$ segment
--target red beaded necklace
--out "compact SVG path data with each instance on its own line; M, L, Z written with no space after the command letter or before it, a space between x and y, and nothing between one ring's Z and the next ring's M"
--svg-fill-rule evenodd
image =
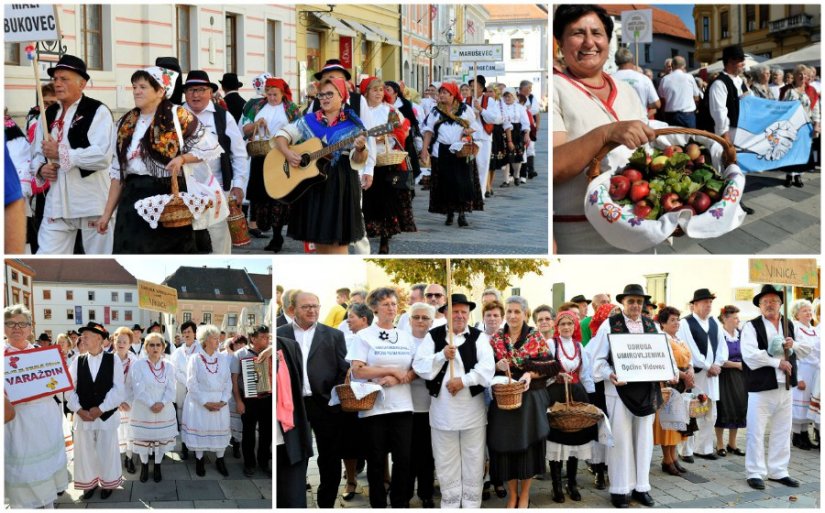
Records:
M571 78L572 78L577 82L581 84L590 89L596 90L600 90L605 88L608 84L607 80L602 73L603 83L601 86L593 86L588 84L578 77L570 70L568 68L567 72Z
M154 378L158 383L164 384L166 383L165 368L165 362L161 359L159 368L156 368L148 358L147 363Z
M207 371L212 374L217 374L218 370L219 359L216 353L214 362L209 362L203 353L199 354L201 360L202 360ZM209 368L210 365L214 365L214 371Z

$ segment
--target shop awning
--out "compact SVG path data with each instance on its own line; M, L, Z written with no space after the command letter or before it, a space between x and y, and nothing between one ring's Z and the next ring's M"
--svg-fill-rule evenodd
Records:
M329 28L335 31L340 36L356 37L357 33L339 19L325 12L312 12L313 15Z
M344 22L357 32L361 32L365 36L366 40L374 42L382 42L380 35L375 32L368 27L364 25L359 22L352 20L345 20Z

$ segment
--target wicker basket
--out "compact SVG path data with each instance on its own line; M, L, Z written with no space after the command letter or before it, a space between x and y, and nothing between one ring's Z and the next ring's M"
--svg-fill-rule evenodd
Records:
M178 171L173 169L171 180L172 199L165 207L159 219L162 225L167 228L177 228L192 225L194 216L184 202L179 193L178 176Z
M371 393L359 400L356 397L350 386L350 381L351 369L348 369L344 384L338 385L335 388L339 398L344 412L354 412L367 411L373 408L379 392L377 391Z
M493 393L495 397L497 408L504 410L514 410L520 408L522 403L522 395L524 391L524 382L517 381L513 383L509 367L506 371L508 379L508 384L496 384L492 386Z
M266 156L272 148L270 141L270 135L267 127L263 127L264 131L262 138L255 139L260 132L257 128L252 140L247 143L247 152L250 157L261 156Z
M565 396L566 400L564 403L558 402L553 405L547 412L549 422L552 429L556 429L565 432L576 432L593 426L597 424L603 416L603 412L597 407L591 404L572 401L570 397L569 388L569 383L565 380Z
M389 166L401 164L403 162L404 162L408 154L406 151L388 150L382 153L381 153L376 156L376 167Z
M469 143L465 143L461 150L456 153L456 156L460 158L470 157L474 157L478 154L479 148L478 144L471 142L467 142Z

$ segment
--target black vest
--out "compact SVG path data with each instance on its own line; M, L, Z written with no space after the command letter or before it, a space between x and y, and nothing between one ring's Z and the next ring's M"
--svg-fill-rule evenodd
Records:
M476 365L477 361L476 343L482 331L473 328L471 326L463 344L457 348L458 352L461 357L466 374ZM446 361L442 368L434 378L426 381L426 385L432 397L438 397L446 373L450 363ZM447 330L446 325L431 329L430 334L434 342L434 352L437 353L443 350L447 345ZM475 396L483 392L484 387L480 385L474 385L469 387L471 395Z
M713 351L713 359L715 360L718 347L718 333L716 323L709 318L709 331L706 333L694 316L691 315L685 318L690 330L692 336L700 352L703 356L707 356L708 342L710 338L710 344ZM693 371L698 372L705 369L697 369L695 366Z
M101 364L95 381L93 382L88 362L88 355L85 354L78 357L76 390L81 407L86 410L100 406L104 400L107 393L113 387L114 371L114 355L104 351ZM116 408L105 412L100 417L102 421L106 421L116 410Z
M776 376L776 368L767 366L756 369L751 369L743 361L743 368L746 387L748 392L759 392L777 389L779 386ZM767 332L761 316L749 321L754 327L756 333L758 348L761 350L768 350L768 343ZM791 387L797 386L797 361L796 352L790 356L789 360L792 365L792 372L790 378ZM790 337L795 339L793 324L789 321L788 326L789 333L785 336ZM783 322L781 316L780 318L780 326Z
M738 126L739 110L739 92L737 91L732 79L725 73L720 73L717 77L708 84L705 94L700 102L698 111L697 122L697 128L714 133L715 123L710 113L710 89L715 81L721 80L727 89L726 105L727 109L727 116L729 120L729 125L732 129ZM743 94L748 91L747 86L743 80L742 91Z
M615 388L623 403L633 415L640 417L655 414L656 404L661 404L662 400L659 384L655 382L632 382ZM608 318L611 334L630 333L625 323L623 312ZM652 320L642 316L643 332L647 334L657 334L658 330ZM613 367L612 353L608 352L608 362Z
M215 109L214 116L214 123L217 135L218 141L224 151L220 157L222 183L224 191L229 191L231 188L233 176L234 175L231 163L231 141L226 132L226 117L227 111L218 105L214 105Z
M66 135L70 148L75 149L86 148L90 146L90 142L88 138L88 134L97 111L99 107L104 104L99 101L83 95L79 103ZM59 101L46 109L46 117L47 127L44 127L44 133L51 130L52 123L56 120L58 111L60 107ZM80 169L80 175L84 178L94 173L96 170L88 170Z

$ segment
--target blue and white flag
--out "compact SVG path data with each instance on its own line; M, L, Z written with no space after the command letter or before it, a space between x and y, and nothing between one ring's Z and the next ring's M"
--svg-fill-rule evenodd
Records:
M809 159L812 136L812 125L800 102L769 100L748 95L740 98L738 127L735 131L734 144L737 154L737 162L744 173L770 170L782 167L807 163Z

